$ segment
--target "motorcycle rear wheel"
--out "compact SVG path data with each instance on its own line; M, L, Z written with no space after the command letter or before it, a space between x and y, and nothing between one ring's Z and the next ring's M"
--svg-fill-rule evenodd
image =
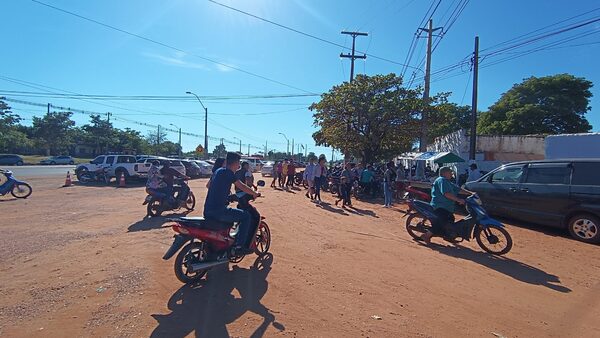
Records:
M204 276L208 270L189 271L190 264L203 262L207 260L209 252L204 243L196 242L192 242L183 247L176 257L174 265L174 271L177 278L180 281L187 284L196 282Z
M153 199L147 204L147 216L150 217L157 217L161 215L163 210L162 209L160 200L154 199Z
M258 228L256 235L255 242L255 252L258 256L262 256L268 253L270 247L271 241L271 237L270 230L268 226L265 222L261 221Z
M513 246L513 242L511 237L509 233L502 227L490 225L477 231L475 235L478 245L485 251L491 254L498 255L503 255L509 252Z
M24 199L30 196L32 192L32 189L30 185L26 183L19 183L14 185L11 191L12 196L16 198L20 198Z
M422 215L417 213L413 213L407 218L406 223L406 229L410 236L415 239L419 239L423 234L430 230L432 226L430 220L426 218Z

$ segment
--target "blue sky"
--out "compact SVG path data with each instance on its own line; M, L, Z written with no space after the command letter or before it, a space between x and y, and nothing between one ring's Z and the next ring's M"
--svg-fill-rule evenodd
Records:
M145 37L176 47L177 51L115 31L27 0L3 0L3 19L0 23L4 50L0 55L0 90L41 92L38 85L81 94L132 95L183 95L188 90L202 96L297 94L304 92L321 93L349 78L350 61L340 59L339 54L348 50L309 38L203 0L180 0L158 1L137 0L119 1L114 0L92 1L42 0L47 3ZM357 38L357 49L382 58L404 63L413 35L432 2L427 0L332 1L314 0L221 0L226 4L339 44L350 47L352 39L340 34L340 30L362 30L370 35ZM586 78L596 84L588 118L596 131L600 131L600 69L597 65L600 48L600 23L595 23L482 61L480 73L479 108L484 111L514 84L527 77L566 73ZM448 31L433 54L432 71L457 63L473 51L473 37L479 34L481 50L493 51L496 44L598 7L598 2L590 0L554 1L533 0L525 1L508 0L504 1L470 1L462 14ZM262 149L267 141L269 149L285 150L286 146L282 133L297 143L308 144L309 151L331 155L330 149L315 146L311 136L314 131L312 116L307 108L317 97L243 100L204 100L209 111L208 134L213 137L242 142ZM150 128L134 124L127 120L168 127L172 123L191 133L203 134L203 113L198 101L104 101L6 96L23 100L97 112L113 112L115 127L137 129L146 134ZM466 104L471 102L468 67L462 67L432 83L432 92L452 92L451 101ZM367 61L357 60L355 73L402 73L402 66L368 56ZM529 50L570 36L574 39L541 51L494 65L493 61L519 54L507 54ZM435 26L445 22L459 1L443 0L433 17ZM43 115L45 108L22 104L10 103L24 118ZM291 87L272 82L202 59L207 58L284 83ZM420 38L411 65L417 67L424 55L425 40ZM190 150L204 141L197 138L183 135L183 150ZM562 24L600 17L600 10ZM33 88L6 81L6 77L36 84ZM87 123L88 118L84 114L74 114L77 124ZM176 142L178 136L169 132L168 138ZM211 140L209 146L211 152L217 142ZM226 143L229 150L238 148Z

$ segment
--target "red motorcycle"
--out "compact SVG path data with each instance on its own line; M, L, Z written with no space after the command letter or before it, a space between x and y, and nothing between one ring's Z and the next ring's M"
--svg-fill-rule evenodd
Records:
M232 250L238 230L238 223L226 223L199 217L183 217L174 219L173 229L176 233L173 243L162 258L167 261L179 251L174 263L175 276L183 283L194 283L201 279L209 269L225 264L241 262L245 256L235 255ZM271 239L270 230L265 220L250 203L253 199L251 195L241 192L230 196L230 202L238 201L238 208L249 212L252 219L254 241L251 242L251 247L258 256L262 256L269 251ZM265 181L257 181L258 186L265 186Z
M431 195L410 185L405 187L404 199L407 200L411 199L420 200L426 202L430 202L431 200Z

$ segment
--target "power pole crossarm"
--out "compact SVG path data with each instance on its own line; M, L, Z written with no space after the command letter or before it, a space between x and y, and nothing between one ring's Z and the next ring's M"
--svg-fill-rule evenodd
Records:
M350 58L351 60L350 82L354 81L353 80L354 74L354 63L355 59L366 59L366 55L364 53L361 57L361 55L356 55L355 52L355 40L357 36L368 36L368 33L358 32L356 32L342 31L341 34L351 35L353 40L352 41L352 50L351 54L348 54L340 53L340 57L343 58Z

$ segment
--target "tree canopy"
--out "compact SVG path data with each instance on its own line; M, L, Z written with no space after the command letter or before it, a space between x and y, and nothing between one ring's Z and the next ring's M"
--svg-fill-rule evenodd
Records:
M478 133L496 135L552 134L587 132L591 130L591 126L584 115L590 110L589 101L592 96L590 89L593 85L591 81L568 74L559 74L540 78L531 77L518 84L514 85L508 92L504 93L498 101L490 107L488 112L481 114L478 124Z
M353 82L346 82L331 89L326 93L322 94L320 101L311 105L310 109L314 111L314 125L319 128L312 136L318 145L330 146L352 156L361 158L363 162L371 162L388 159L403 152L411 150L412 146L419 136L419 113L424 106L420 89L407 89L402 86L402 78L392 73L387 75L357 75ZM434 97L431 102L437 102L438 97Z

